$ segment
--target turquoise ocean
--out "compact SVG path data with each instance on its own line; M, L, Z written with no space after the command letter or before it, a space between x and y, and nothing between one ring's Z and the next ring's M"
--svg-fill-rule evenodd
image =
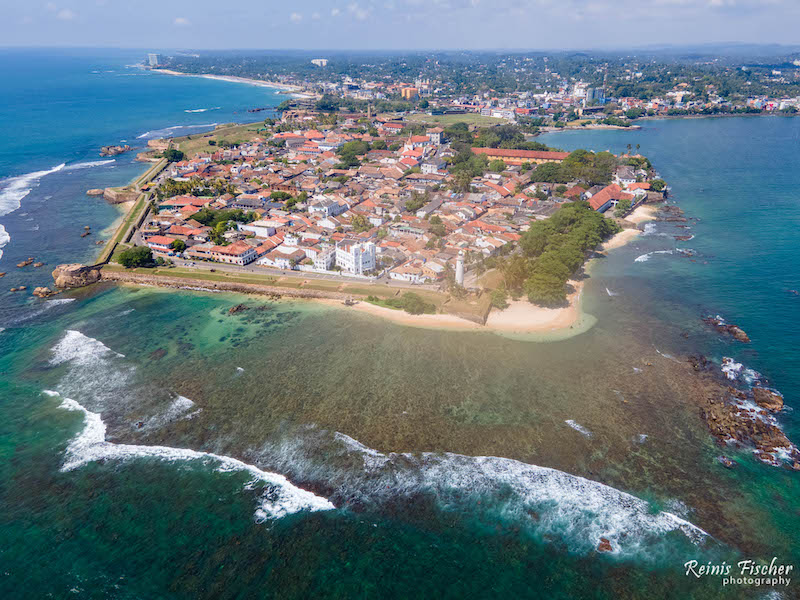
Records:
M8 84L0 112L0 219L2 241L0 298L0 597L22 598L795 598L797 586L723 585L721 578L686 576L684 562L717 563L754 559L800 565L800 488L797 473L757 462L747 450L720 449L710 437L689 398L694 387L682 364L691 352L742 363L740 386L756 375L783 392L790 408L778 417L789 438L800 439L795 407L800 390L800 306L797 250L800 240L800 119L744 118L645 121L641 130L561 132L542 138L553 147L621 151L637 143L671 185L671 199L687 213L689 230L654 222L641 237L591 264L582 309L597 319L592 329L568 339L548 342L403 327L333 306L222 294L100 285L42 300L7 290L18 285L48 285L55 264L92 260L100 233L120 216L116 209L84 194L87 188L125 184L146 168L125 154L108 163L96 156L100 145L123 142L138 146L167 132L198 133L218 123L261 119L246 109L276 105L284 96L263 87L150 73L132 66L144 53L111 51L0 51L0 77ZM721 338L699 320L718 313L750 333L748 346ZM40 269L14 266L29 255L48 263ZM613 553L595 552L600 536L611 540ZM737 463L728 471L715 458L723 452ZM81 239L85 224L98 234ZM240 302L250 310L228 314Z

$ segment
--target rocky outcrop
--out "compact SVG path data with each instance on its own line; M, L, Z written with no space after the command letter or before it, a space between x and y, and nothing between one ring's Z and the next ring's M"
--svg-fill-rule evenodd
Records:
M613 552L613 549L609 540L605 537L601 537L597 549L598 552Z
M765 388L757 387L752 390L753 399L757 405L771 412L779 412L783 409L784 401L783 397L779 392Z
M86 195L91 196L100 196L104 195L105 190L101 188L94 188L86 191Z
M41 298L45 298L52 295L54 292L47 287L36 287L32 293L33 295Z
M780 454L788 458L793 468L800 468L800 453L787 437L771 413L776 412L783 406L783 399L778 392L757 387L747 391L737 389L729 386L725 387L714 385L706 396L700 407L700 415L711 433L721 444L753 448L755 456L764 462L777 466L781 464Z
M232 315L248 310L247 306L243 304L238 304L238 305L231 307L228 311L230 315Z
M104 146L101 148L100 155L102 157L106 157L115 156L131 150L131 146L127 145L116 145Z
M729 335L740 342L747 343L751 341L746 332L736 325L731 324L727 324L723 318L719 316L709 317L703 318L703 322L715 328L718 332Z
M56 287L63 289L68 288L74 288L86 286L95 283L101 279L100 269L76 263L72 264L58 265L52 274Z

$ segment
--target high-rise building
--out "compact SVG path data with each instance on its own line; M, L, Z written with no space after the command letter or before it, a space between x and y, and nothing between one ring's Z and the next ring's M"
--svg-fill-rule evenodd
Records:
M316 58L318 59L313 59L312 58L311 63L319 67L323 67L327 66L328 62L328 59L320 58Z
M160 54L154 53L150 53L147 55L148 65L151 67L156 67L160 64L161 60Z

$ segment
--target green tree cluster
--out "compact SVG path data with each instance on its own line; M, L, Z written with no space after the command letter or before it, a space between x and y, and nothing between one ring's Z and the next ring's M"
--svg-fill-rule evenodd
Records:
M121 251L118 257L118 262L123 266L127 268L148 267L153 266L154 264L151 248L145 246L135 246Z
M605 239L620 230L618 225L595 211L584 201L567 204L562 207L547 221L535 221L520 239L521 254L516 254L505 260L501 266L506 289L512 291L522 289L533 304L556 305L566 300L566 282L582 265L588 252L592 250Z

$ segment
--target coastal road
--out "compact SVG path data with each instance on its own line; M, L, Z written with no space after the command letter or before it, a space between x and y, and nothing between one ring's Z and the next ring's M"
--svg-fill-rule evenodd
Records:
M263 276L286 277L293 277L299 279L312 279L355 284L361 283L372 284L383 284L390 288L405 289L424 289L432 291L439 291L436 285L416 285L392 280L385 274L375 280L369 280L319 273L295 271L289 271L254 265L244 265L246 266L202 262L185 260L177 257L169 257L178 266L192 269L209 271L213 269L218 272L254 274Z

